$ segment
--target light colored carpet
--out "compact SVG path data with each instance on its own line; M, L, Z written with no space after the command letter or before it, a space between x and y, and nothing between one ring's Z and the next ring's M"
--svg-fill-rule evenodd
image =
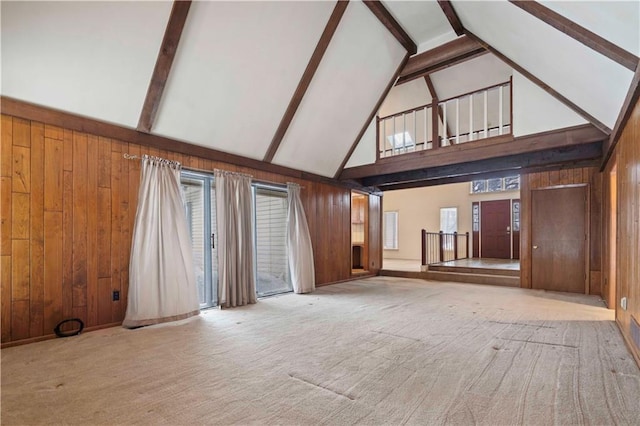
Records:
M75 424L461 424L511 425L516 424L639 424L640 374L613 322L613 313L603 308L599 298L510 288L379 277L321 288L314 295L286 295L261 300L257 305L231 310L210 310L194 318L177 323L132 330L117 328L2 350L2 424L56 423Z

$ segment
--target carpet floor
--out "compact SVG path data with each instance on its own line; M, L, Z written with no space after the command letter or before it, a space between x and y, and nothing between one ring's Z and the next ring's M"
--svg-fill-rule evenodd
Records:
M598 297L489 286L435 282L385 277L377 277L324 287L310 295L289 294L260 300L256 305L236 309L203 311L200 316L174 323L129 330L114 328L2 350L1 424L315 424L475 424L498 425L640 424L640 371L628 351L609 311Z

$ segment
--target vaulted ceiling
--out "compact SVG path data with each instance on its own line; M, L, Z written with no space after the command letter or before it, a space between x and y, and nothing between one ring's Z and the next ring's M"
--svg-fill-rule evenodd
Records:
M1 2L2 96L233 154L327 177L338 176L344 167L375 161L375 113L383 115L431 102L431 97L448 98L507 80L513 74L541 87L582 119L609 133L616 130L629 95L637 85L640 44L640 1L545 1L541 2L473 1L351 1L303 1L85 2ZM425 65L432 87L427 87L425 78L406 77L407 70Z

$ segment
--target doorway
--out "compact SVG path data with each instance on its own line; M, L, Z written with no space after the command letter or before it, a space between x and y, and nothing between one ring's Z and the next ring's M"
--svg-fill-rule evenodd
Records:
M486 258L511 259L511 200L504 200L484 201L480 203L480 211L481 223L480 227L481 249L481 257Z
M368 195L353 191L351 193L351 220L352 274L364 273L368 272L368 260L369 256L368 225L369 215L368 208L369 204Z
M531 242L532 240L532 288L566 292L587 293L587 259L586 255L587 237L587 186L582 186L542 189L532 191Z

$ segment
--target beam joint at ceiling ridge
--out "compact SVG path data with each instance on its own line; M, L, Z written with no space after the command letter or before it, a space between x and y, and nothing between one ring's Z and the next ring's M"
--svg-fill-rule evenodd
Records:
M142 132L149 133L154 123L164 90L185 24L191 4L191 0L174 0L173 5L151 79L138 123L137 130Z
M397 68L384 91L382 93L372 111L365 122L361 130L354 141L334 175L334 179L338 179L363 136L374 117L396 81L397 77L409 58L409 54L407 53L400 64ZM377 151L378 148L378 140L376 140L375 146Z
M546 92L568 107L601 131L607 135L611 134L611 129L593 116L548 85L527 70L490 45L471 32L467 30L466 35L473 39L482 45L488 50L508 65L534 83Z
M407 51L410 56L417 52L417 45L403 28L380 1L376 0L363 0L363 2L379 20L398 41Z
M349 3L349 0L342 0L337 2L321 36L293 95L263 159L266 162L272 162L283 139L302 101L336 30Z
M463 35L465 31L462 23L449 0L438 0L439 5L449 22L451 26L455 33L459 36Z
M410 58L405 67L401 72L396 84L401 84L424 76L479 56L488 53L484 46L477 41L467 36L461 36L461 37L437 47L414 56Z
M519 0L508 0L514 5L570 37L632 71L635 71L638 65L639 58L633 54L625 50L611 42L568 19L560 14L550 9L536 1L530 0L523 1Z

